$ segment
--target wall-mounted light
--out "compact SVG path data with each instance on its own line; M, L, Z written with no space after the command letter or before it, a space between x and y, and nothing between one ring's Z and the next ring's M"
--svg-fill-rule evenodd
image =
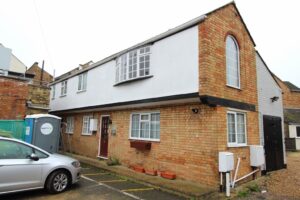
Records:
M279 97L277 96L273 96L275 97L270 98L272 102L278 101Z
M195 114L197 114L199 111L199 109L197 108L192 108L192 112Z

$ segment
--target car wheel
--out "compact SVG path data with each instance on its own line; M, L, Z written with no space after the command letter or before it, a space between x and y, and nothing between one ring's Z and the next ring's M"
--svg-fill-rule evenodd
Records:
M66 190L70 180L67 172L63 170L59 170L52 173L47 180L46 184L46 188L48 192L53 193L53 194L62 192Z

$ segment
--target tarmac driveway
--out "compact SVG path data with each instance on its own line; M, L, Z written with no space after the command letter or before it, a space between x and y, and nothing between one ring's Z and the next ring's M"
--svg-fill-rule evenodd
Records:
M82 176L81 180L76 184L72 186L65 192L60 194L54 195L49 194L42 190L38 190L0 196L1 200L33 199L46 200L74 200L78 199L91 200L97 199L102 200L130 200L135 199L176 200L181 200L186 198L162 191L158 188L140 183L131 181L126 179L126 177L122 177L112 174L107 171L87 165L83 165Z

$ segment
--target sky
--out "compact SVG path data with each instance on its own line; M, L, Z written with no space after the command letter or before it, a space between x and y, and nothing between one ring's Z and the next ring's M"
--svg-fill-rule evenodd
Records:
M54 68L56 77L91 60L96 62L104 58L168 30L225 4L232 1L223 0L125 0L36 0L0 0L0 43L12 50L13 54L19 58L28 68L35 62L41 63L45 59L45 69L53 75ZM290 81L300 87L300 28L298 20L300 19L300 2L293 0L253 0L249 1L237 0L235 2L256 44L257 49L270 69L283 80Z

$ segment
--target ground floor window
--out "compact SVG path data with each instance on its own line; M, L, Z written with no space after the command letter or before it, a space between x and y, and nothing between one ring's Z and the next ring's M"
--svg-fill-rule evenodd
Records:
M72 134L74 130L74 117L67 117L66 120L67 125L66 126L66 133Z
M241 146L246 145L246 114L241 112L237 112L229 111L227 113L227 124L228 142L228 146Z
M92 119L92 116L88 115L84 115L86 116L83 116L82 132L82 135L92 135L92 131L90 129L90 119Z
M131 122L130 139L153 140L159 141L160 137L160 115L159 111L154 113L135 113L131 114Z

